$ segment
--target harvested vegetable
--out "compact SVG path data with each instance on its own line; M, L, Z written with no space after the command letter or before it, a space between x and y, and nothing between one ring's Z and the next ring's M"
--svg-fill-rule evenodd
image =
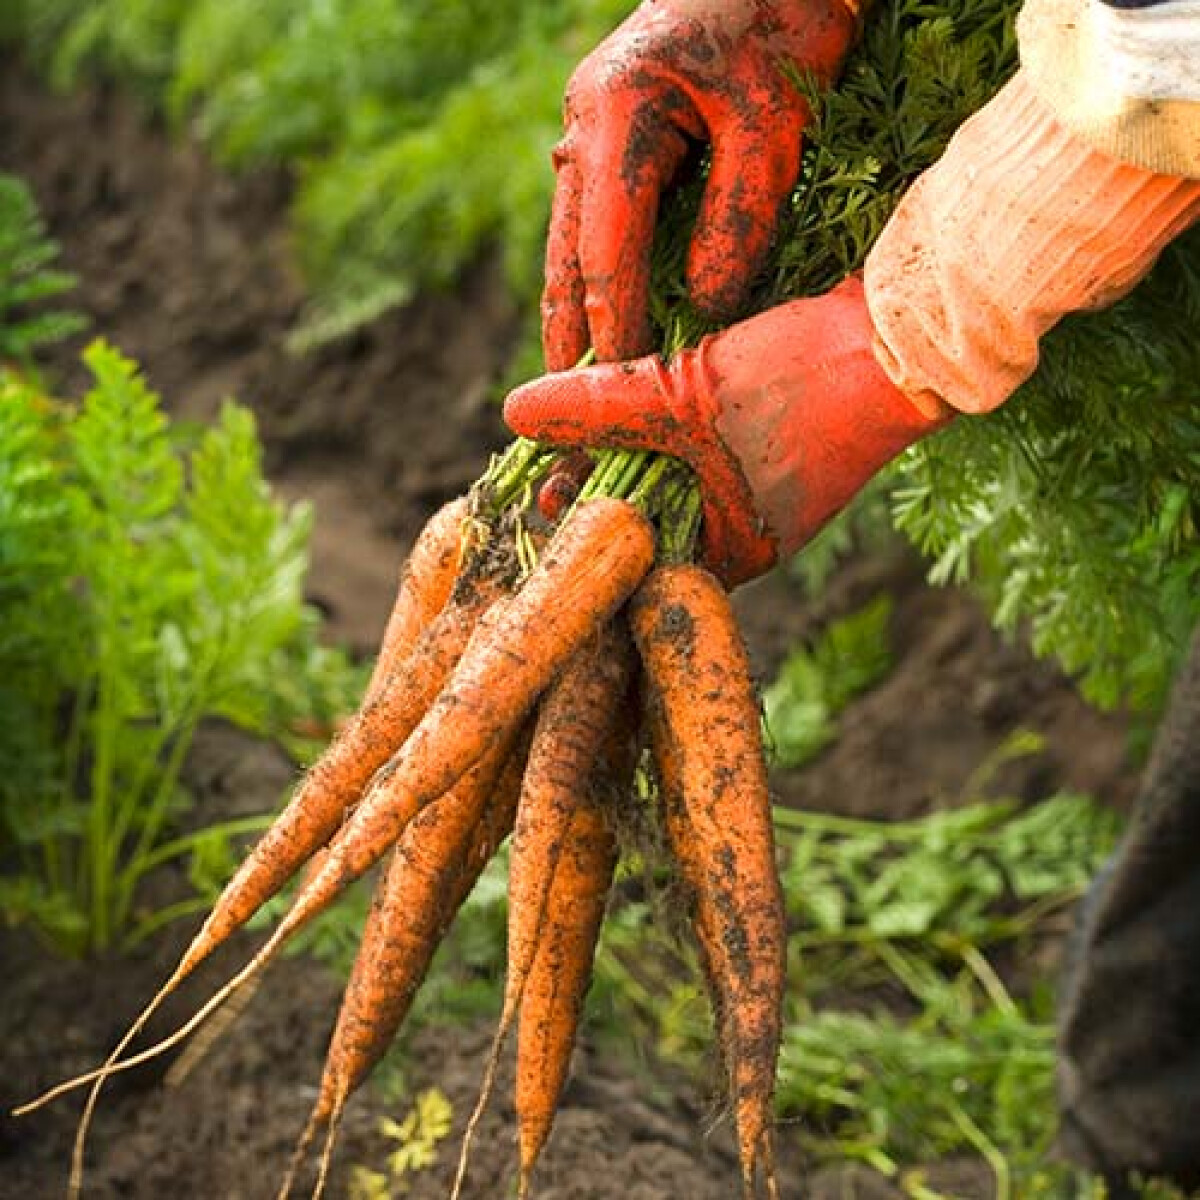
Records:
M413 548L366 698L229 883L171 978L101 1068L60 1086L27 1108L78 1085L93 1083L76 1142L71 1189L81 1187L85 1133L103 1080L174 1047L269 964L290 936L331 904L351 881L387 859L332 1038L318 1096L283 1183L285 1195L318 1127L327 1126L315 1189L325 1188L344 1105L391 1042L456 911L504 838L516 827L510 863L509 965L494 1053L464 1143L457 1188L463 1181L470 1135L486 1101L505 1032L516 1026L519 1194L530 1195L533 1168L548 1138L565 1079L620 845L623 797L635 804L634 769L649 742L667 841L688 898L713 1001L748 1197L762 1181L774 1196L770 1116L784 974L783 912L775 866L758 709L734 617L721 583L695 563L701 507L691 474L671 458L646 453L602 452L562 459L553 451L518 440L464 498L439 510ZM300 871L290 908L258 951L183 1027L148 1050L125 1051L162 999Z
M664 797L672 846L696 906L698 935L718 1002L746 1192L753 1191L755 1170L762 1165L771 1191L770 1105L782 1023L786 937L784 905L776 866L766 769L762 751L759 710L750 680L749 665L728 597L717 579L698 565L667 565L656 570L636 595L630 613L634 637L646 671L656 760L666 764Z
M334 1124L347 1099L385 1053L405 1017L447 927L513 825L528 747L526 742L504 759L499 751L487 756L481 771L474 772L412 822L390 856L386 872L377 887L329 1047L317 1100L295 1153L280 1196L288 1194L295 1171L317 1127L323 1122Z
M569 1066L579 1015L590 978L597 940L617 859L617 844L612 817L586 788L580 795L569 826L567 843L555 868L537 940L536 953L522 993L518 1028L516 1102L520 1167L520 1196L528 1196L532 1169L548 1137Z
M369 702L378 692L395 669L406 660L420 634L446 605L460 570L465 542L464 522L468 511L467 498L459 497L440 508L424 527L402 569L396 598L381 643L380 651L365 693L365 702Z

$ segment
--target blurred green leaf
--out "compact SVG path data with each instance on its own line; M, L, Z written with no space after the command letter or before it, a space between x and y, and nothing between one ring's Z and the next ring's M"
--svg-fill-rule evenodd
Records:
M891 601L882 595L858 612L831 622L811 648L799 647L790 652L764 696L766 740L776 764L793 769L814 758L836 735L836 718L852 698L878 681L892 665L886 629L891 616Z

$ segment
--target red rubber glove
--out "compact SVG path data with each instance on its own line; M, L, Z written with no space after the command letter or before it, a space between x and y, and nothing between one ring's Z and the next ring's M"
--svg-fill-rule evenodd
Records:
M781 557L799 548L900 450L949 421L949 409L928 416L892 384L872 353L874 335L860 279L852 277L824 296L791 302L727 329L665 363L657 356L545 376L514 391L505 402L504 419L518 434L563 446L581 445L665 451L689 462L698 474L704 500L703 557L730 587L765 572Z
M660 194L674 176L692 140L711 141L713 162L688 258L687 279L694 304L717 321L734 319L767 252L781 206L796 183L802 132L810 114L784 68L787 62L825 82L833 79L853 39L861 0L647 0L581 63L568 86L565 108L565 136L553 154L558 180L548 240L543 301L543 347L549 370L569 369L592 347L601 361L647 354L654 347L648 316L649 260Z

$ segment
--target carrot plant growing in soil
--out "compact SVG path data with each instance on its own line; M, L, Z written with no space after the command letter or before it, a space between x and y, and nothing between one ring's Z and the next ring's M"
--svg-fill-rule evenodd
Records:
M0 544L3 548L3 632L0 636L0 753L7 866L15 871L0 882L0 906L9 920L28 920L63 949L82 954L136 944L169 920L204 906L228 867L233 837L261 826L261 818L180 832L188 801L178 782L180 770L200 721L218 716L260 733L274 732L302 706L274 682L325 656L314 644L314 618L302 600L308 519L303 509L285 510L272 499L262 478L252 416L229 405L214 428L195 434L173 430L132 363L101 342L84 353L94 384L79 405L58 402L12 373L0 378ZM156 866L182 860L200 894L148 912L141 904L141 884Z
M227 869L233 836L259 826L259 820L181 831L188 803L178 776L200 720L219 716L264 733L313 708L300 680L332 685L344 665L316 645L314 615L303 603L301 587L306 564L307 513L275 504L262 478L253 420L245 409L227 405L216 428L200 432L173 428L133 364L99 341L84 353L94 384L78 404L54 399L37 383L31 359L35 350L81 328L81 318L49 307L72 283L54 264L57 249L45 236L33 200L18 179L0 175L0 826L4 833L0 909L8 923L29 923L60 949L78 955L134 945L167 922L207 902L192 895L147 910L141 884L158 866L185 862L194 890L208 897Z

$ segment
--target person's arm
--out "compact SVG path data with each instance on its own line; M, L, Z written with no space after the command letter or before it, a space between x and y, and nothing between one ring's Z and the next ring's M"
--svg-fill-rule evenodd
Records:
M792 302L730 328L665 364L657 358L549 376L517 390L506 403L505 417L516 432L565 445L613 445L664 450L692 462L705 497L705 559L732 584L755 576L806 542L885 462L959 412L986 412L1001 403L1036 367L1038 338L1065 314L1112 303L1147 273L1163 246L1200 216L1200 179L1155 170L1113 157L1064 123L1024 70L959 130L942 159L907 193L867 261L864 284L850 279L825 296ZM1180 152L1196 155L1200 123L1194 103ZM1160 7L1197 10L1200 0L1169 0ZM1193 59L1187 85L1200 90L1200 64ZM1023 25L1023 54L1040 27ZM1184 29L1194 34L1199 12Z
M880 358L890 377L911 396L930 394L964 412L985 412L1001 404L1036 368L1038 338L1066 313L1109 306L1146 274L1164 245L1196 219L1200 155L1200 0L1028 0L1018 23L1023 68L998 96L959 131L942 160L916 181L866 261L867 300L880 339Z
M1036 93L1047 103L1059 121L1089 145L1113 158L1157 173L1195 178L1200 177L1200 141L1197 108L1200 103L1200 0L1026 0L1018 22L1022 67Z

